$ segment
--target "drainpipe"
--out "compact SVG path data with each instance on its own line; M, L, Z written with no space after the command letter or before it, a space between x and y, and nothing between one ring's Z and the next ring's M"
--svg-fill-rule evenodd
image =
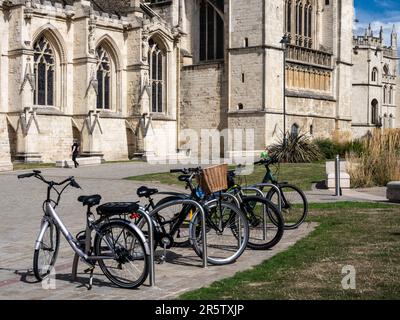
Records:
M179 146L180 126L180 101L181 99L180 94L180 90L181 64L180 58L181 54L180 45L180 39L178 40L177 49L177 79L176 83L177 87L176 92L176 100L177 98L176 107L176 133L177 153L179 150Z
M180 35L177 44L177 53L176 60L177 70L176 74L177 76L176 87L177 85L176 92L176 150L178 154L179 148L180 124L180 86L181 80L180 82L181 72L181 38ZM182 0L179 0L178 28L178 32L180 32L182 27Z

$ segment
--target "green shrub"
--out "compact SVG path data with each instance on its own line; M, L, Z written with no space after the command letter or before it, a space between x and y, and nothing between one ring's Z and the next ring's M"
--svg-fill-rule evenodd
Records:
M317 139L313 141L318 147L320 151L324 158L328 160L330 159L334 159L336 155L340 155L341 157L345 157L349 153L354 153L358 155L362 153L364 147L361 140L355 140L351 142L340 143L332 141L331 139Z

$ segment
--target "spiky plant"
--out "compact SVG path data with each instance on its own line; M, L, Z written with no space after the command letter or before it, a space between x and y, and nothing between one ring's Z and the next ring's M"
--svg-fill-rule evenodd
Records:
M307 163L317 161L321 159L322 155L317 145L315 145L307 134L303 134L293 135L286 132L286 135L282 135L277 143L273 144L268 149L269 155L276 157L280 162L295 163Z

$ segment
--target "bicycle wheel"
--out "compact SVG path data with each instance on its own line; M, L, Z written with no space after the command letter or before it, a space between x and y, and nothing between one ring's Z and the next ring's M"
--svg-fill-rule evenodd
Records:
M59 249L60 237L60 232L57 226L53 222L47 221L42 227L41 232L44 232L41 241L40 239L39 249L34 250L33 267L34 275L38 281L41 281L47 277L50 273L54 267L57 257Z
M286 184L278 186L280 187L282 197L281 200L282 213L285 223L285 229L289 230L298 228L305 220L307 216L308 212L308 203L306 197L302 191L297 187L293 185ZM271 189L268 193L266 197L270 200L275 204L278 205L278 198L277 193L275 189ZM274 223L277 222L273 220Z
M173 247L190 247L189 234L189 227L190 221L193 216L193 208L188 208L188 206L183 204L174 204L160 211L158 214L167 220L172 220L178 219L178 217L185 209L188 213L183 223L179 227L173 236ZM171 196L165 198L161 200L157 203L156 208L161 205L169 202L178 200L182 200L183 197ZM171 230L172 224L170 224L166 231L171 235ZM162 244L159 245L162 246Z
M257 196L244 196L242 199L241 208L248 220L249 226L249 238L248 247L257 250L264 250L269 249L276 245L282 238L284 231L284 220L277 207L270 201L264 198Z
M244 251L247 245L249 237L249 228L247 220L241 210L234 205L226 202L219 202L215 201L205 208L206 212L206 230L207 252L207 259L209 263L216 265L223 265L232 263L239 258ZM198 209L194 214L190 224L189 232L192 245L197 255L202 258L203 254L202 245L203 241L202 232L202 222Z
M100 267L102 271L109 280L116 285L122 288L135 288L141 285L147 279L149 268L149 261L150 257L146 254L145 245L142 239L132 226L126 222L114 220L104 224L96 235L94 243L94 250L95 256L110 257L107 259L103 259L98 261Z

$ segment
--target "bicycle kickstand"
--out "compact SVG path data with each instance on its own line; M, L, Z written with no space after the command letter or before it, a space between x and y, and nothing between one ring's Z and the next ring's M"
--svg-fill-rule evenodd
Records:
M164 264L166 261L167 247L166 249L167 244L165 243L164 242L163 249L163 253L159 260L159 264Z
M90 272L89 284L88 289L89 290L91 290L93 286L93 274L95 267L94 265L93 267L91 267L87 269L83 272L85 272L85 274L89 272Z

